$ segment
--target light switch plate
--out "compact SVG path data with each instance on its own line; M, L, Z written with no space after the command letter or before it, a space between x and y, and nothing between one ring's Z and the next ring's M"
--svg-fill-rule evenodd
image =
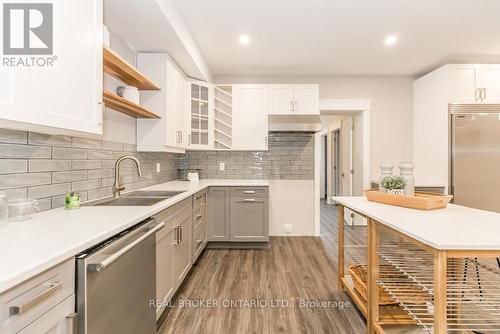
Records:
M283 224L284 229L285 233L293 233L293 225L291 224Z
M159 173L161 172L161 167L160 163L156 163L156 172Z
M224 171L225 169L225 163L224 162L220 162L219 165L219 170Z

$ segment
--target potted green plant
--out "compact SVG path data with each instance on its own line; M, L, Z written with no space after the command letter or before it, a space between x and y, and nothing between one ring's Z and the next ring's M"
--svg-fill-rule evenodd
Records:
M406 181L403 177L399 176L387 176L382 179L383 192L388 193L395 195L404 195L404 189L406 185Z

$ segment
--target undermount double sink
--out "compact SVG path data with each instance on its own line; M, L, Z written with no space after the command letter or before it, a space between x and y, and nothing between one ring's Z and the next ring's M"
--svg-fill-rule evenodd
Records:
M185 191L135 191L130 193L125 194L118 198L108 198L89 203L86 205L93 206L150 206L155 204L161 201L171 198L184 192Z

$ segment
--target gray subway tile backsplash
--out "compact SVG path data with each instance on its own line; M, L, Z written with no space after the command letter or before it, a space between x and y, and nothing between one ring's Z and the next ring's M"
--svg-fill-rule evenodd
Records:
M44 210L64 206L66 191L78 191L84 201L111 195L114 181L114 167L116 159L127 154L133 155L140 160L143 176L139 178L134 164L129 161L122 162L121 169L122 183L130 190L179 179L179 168L200 168L202 178L245 179L278 179L311 180L314 174L314 136L310 134L292 133L269 133L269 151L263 152L233 151L189 151L185 155L170 153L146 152L136 152L136 146L132 145L77 137L57 136L0 129L0 190L7 192L8 198L33 197L38 199L40 208ZM225 171L219 171L219 162L225 162ZM155 171L157 162L161 168L160 174Z
M314 179L314 135L307 133L269 133L269 150L261 152L249 151L192 151L181 157L181 168L200 169L201 178L244 179L276 179L299 180L310 180ZM225 162L225 170L221 171L218 166L221 162Z
M116 159L128 153L140 159L143 176L140 180L136 174L135 168L130 162L123 162L122 169L125 184L128 190L136 189L142 187L178 179L179 154L163 153L137 153L135 145L110 142L93 139L64 136L53 136L44 134L0 129L0 191L5 191L9 199L31 197L38 199L40 209L45 210L65 205L65 194L70 191L78 191L84 201L112 195L111 187L114 182L114 167ZM161 172L156 174L156 162L161 164Z

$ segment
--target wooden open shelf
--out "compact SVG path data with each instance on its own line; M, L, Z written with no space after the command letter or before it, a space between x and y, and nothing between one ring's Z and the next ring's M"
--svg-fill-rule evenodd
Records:
M159 86L149 79L134 67L128 63L111 49L104 47L103 50L103 64L104 72L114 77L128 85L136 87L140 90L158 90L162 89Z
M129 116L137 118L160 118L159 116L143 107L125 99L117 95L105 90L103 94L103 97L105 105L110 108L123 113Z

